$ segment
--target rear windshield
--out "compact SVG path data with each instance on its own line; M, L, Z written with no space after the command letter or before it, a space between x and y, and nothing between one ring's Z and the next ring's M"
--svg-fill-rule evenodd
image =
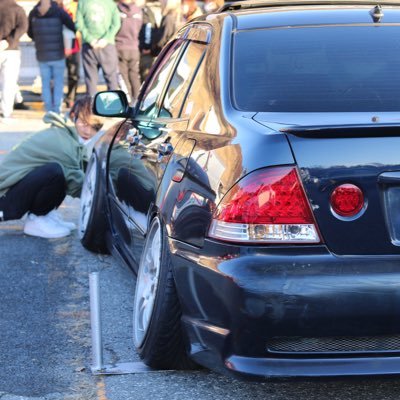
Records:
M376 26L346 26L269 29L237 32L234 39L233 88L235 106L241 110L266 112L352 112L375 111L400 111L400 26Z

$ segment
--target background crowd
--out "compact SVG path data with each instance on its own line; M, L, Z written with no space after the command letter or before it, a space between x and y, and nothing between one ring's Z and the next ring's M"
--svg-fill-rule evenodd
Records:
M137 98L140 87L157 55L178 28L188 21L205 13L215 11L221 4L221 0L207 0L200 4L193 0L164 0L148 3L144 0L40 0L27 16L16 0L0 0L0 123L12 122L13 107L23 108L22 98L18 87L18 77L21 61L19 41L23 34L27 33L34 43L39 67L42 87L41 93L45 111L60 113L64 104L67 109L71 108L76 100L80 78L80 73L82 69L87 94L92 96L96 93L101 69L107 89L124 89L132 105ZM64 83L68 86L64 94Z

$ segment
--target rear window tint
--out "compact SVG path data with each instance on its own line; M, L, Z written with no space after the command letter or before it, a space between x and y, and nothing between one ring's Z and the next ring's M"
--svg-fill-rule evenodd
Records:
M400 111L400 26L375 26L348 26L269 29L238 32L234 38L233 88L234 103L237 108L249 111L272 112L352 112L375 111Z

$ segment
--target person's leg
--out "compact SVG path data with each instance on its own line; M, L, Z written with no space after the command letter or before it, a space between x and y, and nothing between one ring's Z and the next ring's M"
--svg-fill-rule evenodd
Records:
M40 73L41 77L42 85L42 99L44 103L46 112L51 111L52 111L52 104L51 81L51 68L48 62L39 62Z
M152 56L149 54L141 54L140 61L140 73L141 81L143 82L147 77L154 60L153 56Z
M14 104L14 109L17 110L29 110L30 108L29 106L24 103L24 99L22 95L21 91L17 83L17 90L15 95Z
M140 55L139 50L136 50L131 52L131 56L129 60L129 78L131 89L131 95L132 101L136 100L138 96L141 84L140 77Z
M47 179L46 183L39 187L34 197L29 210L32 213L36 215L46 215L52 210L58 208L66 196L66 183L63 171L61 167L58 163L49 163L42 167L35 170L38 177L39 178L47 175Z
M13 110L14 100L17 89L17 84L20 67L21 55L19 50L5 50L5 60L3 66L3 89L1 99L1 106L2 112L4 117L7 118L11 116Z
M73 68L72 55L68 55L70 56L66 56L65 60L66 64L67 74L67 93L65 97L65 100L67 107L70 107L70 102L71 92L73 85L72 79L71 76L72 75L71 70Z
M51 62L48 62L48 64L50 68L50 83L51 101L51 110L49 111L55 111L54 102L54 64L51 60Z
M17 85L17 89L15 95L14 103L17 104L23 103L24 101L21 91L18 84Z
M60 59L62 60L52 61L53 67L53 111L57 113L61 113L61 107L63 99L64 80L65 64L65 59Z
M118 85L117 73L118 67L118 57L115 45L109 44L104 48L98 50L99 58L100 63L107 86L108 90L118 90L119 86Z
M123 90L126 94L128 99L130 98L131 94L131 89L129 81L128 68L128 61L126 57L125 58L126 52L123 50L118 50L118 64L120 76L119 77L119 85L121 90Z
M6 195L0 198L0 209L3 215L3 220L7 220L20 219L25 213L29 212L38 215L46 215L61 204L66 194L65 190L66 186L65 178L61 166L57 163L50 163L35 169L28 174L21 180L7 191Z
M67 69L68 77L68 91L66 97L66 101L68 106L72 106L76 98L76 94L78 89L80 74L80 53L74 53L67 57L66 60Z
M98 72L99 64L96 53L99 50L94 50L90 45L85 43L82 48L82 61L83 65L86 88L87 93L91 96L95 95L97 91L98 76Z
M6 57L3 50L3 52L0 52L0 114L2 114L2 99L4 96L4 92L3 94L4 88L4 64L6 60Z

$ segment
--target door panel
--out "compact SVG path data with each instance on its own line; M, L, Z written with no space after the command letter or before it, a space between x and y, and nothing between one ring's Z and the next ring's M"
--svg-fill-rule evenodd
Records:
M108 173L108 182L110 201L110 207L112 222L113 235L120 249L129 248L131 241L130 230L128 229L129 221L128 199L129 195L129 172L131 161L130 149L129 142L127 137L129 133L129 126L123 123L120 129L113 141L110 149L107 167Z
M188 120L180 118L181 109L193 79L203 58L206 46L203 44L181 40L175 42L165 56L159 63L138 106L138 113L132 125L136 130L136 137L130 148L131 159L129 185L131 192L129 206L130 227L134 253L140 254L144 243L144 238L152 210L165 206L165 199L157 199L157 194L167 166L172 157L175 161L177 172L183 174L186 167L182 167L185 157L188 158L196 142L191 141L185 146L180 146L180 142L184 143ZM178 150L184 150L184 154L174 153ZM167 182L171 182L171 177L166 177ZM168 205L172 211L173 205Z

